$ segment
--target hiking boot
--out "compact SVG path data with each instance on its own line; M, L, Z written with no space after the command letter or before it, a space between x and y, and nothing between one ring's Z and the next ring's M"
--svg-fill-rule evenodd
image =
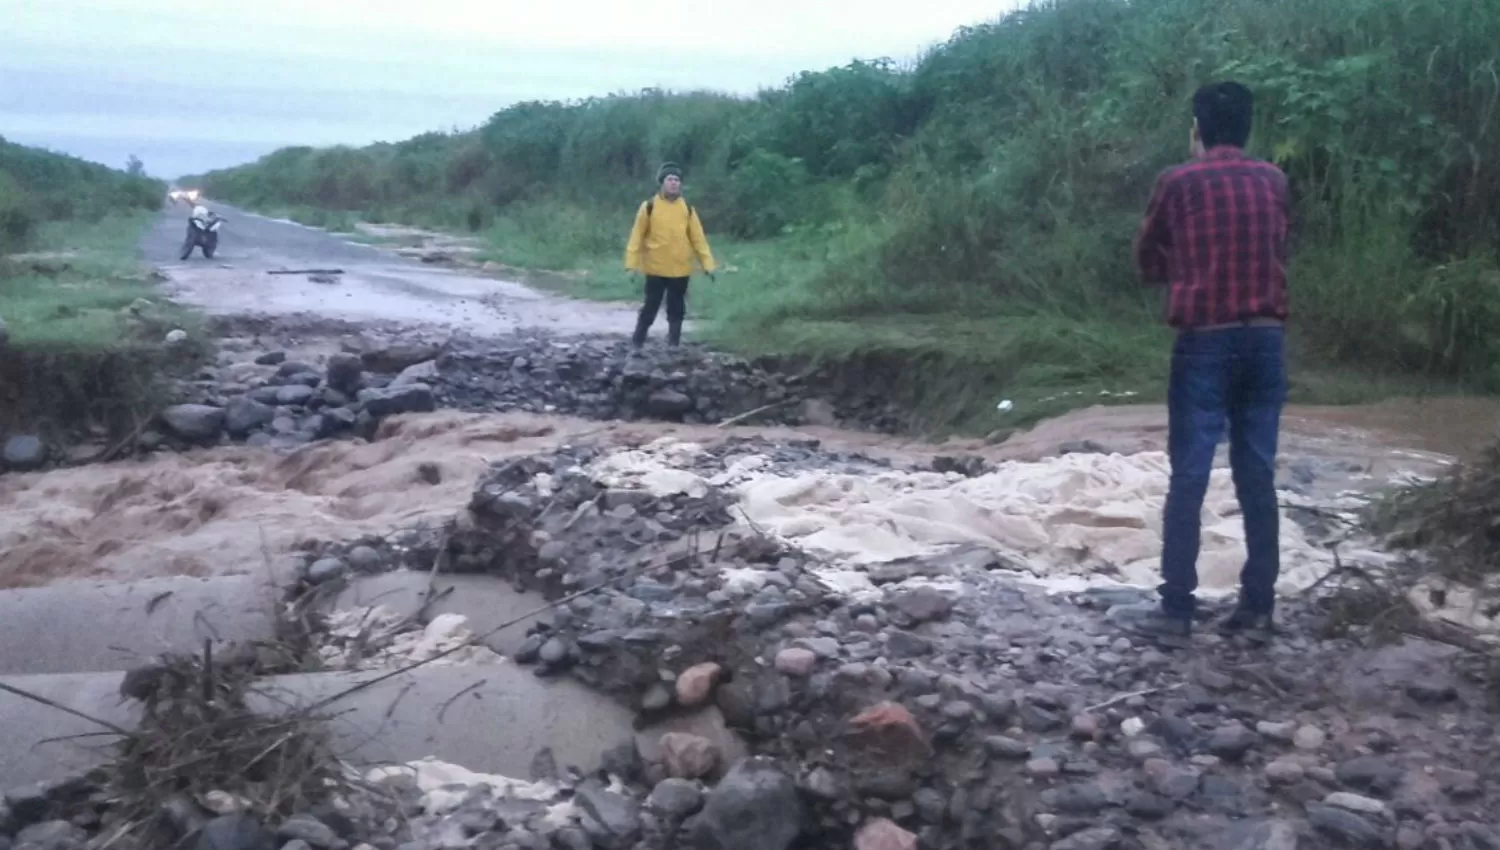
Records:
M649 328L649 323L639 320L638 321L632 337L632 343L637 348L643 347L646 341Z
M1219 633L1225 637L1242 636L1252 641L1262 643L1269 641L1274 637L1275 629L1272 615L1256 613L1244 608L1237 608L1217 625Z
M668 333L668 346L674 348L679 347L681 341L682 325L681 321L669 322Z
M1164 646L1183 647L1190 645L1192 632L1192 623L1190 618L1169 615L1158 606L1134 607L1120 606L1110 611L1107 618L1120 628L1141 637L1148 638Z

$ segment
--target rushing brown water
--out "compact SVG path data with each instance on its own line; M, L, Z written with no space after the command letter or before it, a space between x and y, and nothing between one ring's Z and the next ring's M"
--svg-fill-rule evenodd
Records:
M1300 406L1287 409L1285 419L1286 429L1314 432L1322 428L1367 433L1386 446L1447 455L1463 460L1472 458L1500 437L1500 399L1475 397L1427 397L1395 399L1371 404L1347 406Z

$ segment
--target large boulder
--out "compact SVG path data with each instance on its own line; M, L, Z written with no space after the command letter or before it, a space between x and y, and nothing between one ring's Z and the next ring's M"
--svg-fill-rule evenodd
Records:
M226 413L223 409L206 405L192 404L180 404L168 408L162 412L160 418L170 432L183 439L196 442L205 442L217 439L224 426Z
M329 359L326 371L326 385L344 394L351 394L358 390L363 381L363 362L359 356L342 352L332 355Z
M427 384L416 383L403 386L362 390L357 399L372 416L379 417L403 413L428 412L435 410L436 405L433 390Z
M739 762L709 795L696 826L701 847L719 850L788 850L802 830L802 809L794 780L767 759L751 758Z
M46 448L38 437L30 435L13 435L5 441L0 457L0 466L8 470L24 472L38 469L46 462Z
M419 344L397 343L364 352L362 356L363 365L367 370L384 374L396 373L423 362L436 359L442 348L432 344Z
M390 382L389 387L395 387L406 386L418 383L428 383L438 377L438 369L436 361L425 361L402 370L399 375Z
M276 414L274 408L248 397L239 397L230 401L225 410L225 428L234 437L243 438L253 431L270 424Z

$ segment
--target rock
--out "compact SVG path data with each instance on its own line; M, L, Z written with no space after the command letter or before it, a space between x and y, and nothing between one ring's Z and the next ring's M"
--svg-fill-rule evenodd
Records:
M540 660L546 664L554 666L562 664L568 660L571 653L567 643L560 638L554 637L547 640L540 648L539 653Z
M294 839L283 844L280 850L313 850L313 846L307 842L300 839Z
M1173 807L1172 802L1161 796L1148 791L1139 791L1131 796L1125 806L1126 811L1138 818L1149 820L1159 820L1171 814Z
M668 733L683 733L706 739L712 743L720 755L720 773L749 755L748 746L728 725L725 716L717 707L710 706L690 713L681 714L640 730L635 737L636 749L642 762L664 766L665 756L661 741Z
M693 782L679 778L668 778L658 783L648 797L646 803L647 807L661 814L680 819L697 811L703 804L703 794Z
M84 830L65 820L50 820L28 826L18 832L15 837L15 846L24 850L82 850L89 836Z
M1193 770L1179 767L1163 759L1154 759L1146 762L1143 767L1148 779L1148 784L1159 794L1176 801L1186 800L1197 792L1200 784L1200 775Z
M175 329L165 334L164 343L169 346L180 346L188 341L188 334L183 329Z
M924 788L919 790L912 795L912 801L923 821L932 824L942 824L949 803L940 792L931 788Z
M301 840L320 850L342 850L350 845L340 838L331 827L311 815L301 814L289 818L279 826L276 833L279 838L286 840Z
M722 673L722 668L718 663L704 662L690 667L678 676L675 686L675 691L678 704L684 707L695 708L708 703L712 697L713 689Z
M1381 801L1350 792L1332 792L1322 802L1327 805L1364 815L1388 819L1392 817L1390 809Z
M430 383L439 377L439 371L436 361L426 361L411 366L404 369L392 380L388 386L393 387L399 387L417 383Z
M427 344L394 344L366 351L361 356L365 370L386 374L398 373L405 369L425 361L435 360L441 351L439 346Z
M794 781L767 759L751 758L737 763L709 795L699 819L700 834L708 850L787 850L802 832L802 807Z
M665 733L660 740L663 763L670 777L688 779L700 779L714 774L720 766L722 755L713 742L703 737L686 733Z
M241 396L230 401L225 409L225 428L232 437L244 438L252 432L269 424L275 417L274 407L259 402L249 397Z
M1400 785L1403 775L1402 769L1387 759L1376 756L1362 756L1340 763L1336 769L1336 776L1338 781L1346 786L1384 796L1388 795Z
M1260 821L1248 821L1229 824L1214 833L1211 843L1204 850L1297 850L1298 842L1296 827L1288 821L1273 819Z
M1018 740L1004 736L996 736L985 737L983 744L986 750L993 755L1002 758L1015 761L1023 760L1029 758L1032 752L1030 745Z
M1278 759L1265 766L1264 773L1267 780L1274 784L1290 785L1300 782L1305 778L1305 770L1299 763L1286 759Z
M1458 697L1457 689L1452 683L1438 680L1420 680L1406 683L1405 691L1416 702L1427 705L1439 705L1455 701Z
M855 834L853 844L855 850L917 850L917 836L885 818L878 818L865 823Z
M816 653L808 649L797 647L792 647L780 651L775 658L775 668L784 674L797 677L805 677L810 675L817 665L818 657Z
M1479 782L1479 776L1477 772L1448 767L1442 765L1433 767L1433 777L1437 780L1442 791L1456 799L1465 800L1481 796L1483 792Z
M276 394L276 403L281 406L306 406L318 392L311 387L300 384L279 387Z
M1101 730L1098 718L1090 714L1079 714L1073 718L1070 731L1071 736L1080 740L1093 740L1099 737Z
M195 850L274 850L273 837L256 818L246 814L231 814L212 819L200 832L194 845Z
M40 469L46 461L45 447L39 438L31 435L14 435L7 438L0 453L0 461L3 461L3 468L18 472L26 472Z
M282 351L272 351L263 354L255 358L254 362L258 365L267 366L273 366L283 364L287 359L287 354Z
M1329 805L1311 804L1306 807L1307 817L1312 826L1320 832L1356 847L1377 849L1391 847L1391 838L1386 831L1359 814Z
M850 724L852 735L857 744L868 751L881 754L894 762L906 762L925 759L931 754L931 748L922 729L908 709L898 703L884 702L867 709L851 719Z
M366 389L358 392L358 399L372 416L380 417L404 413L431 412L437 407L432 389L425 384L417 383L401 387L378 389Z
M347 558L349 565L355 570L362 573L375 573L381 571L384 565L384 560L379 551L369 546L362 545L355 547L349 551Z
M1135 737L1141 734L1146 728L1146 723L1138 717L1130 717L1121 722L1121 732L1127 737Z
M1035 778L1041 778L1048 779L1058 777L1061 773L1061 766L1057 760L1049 757L1044 757L1028 761L1025 766L1027 774Z
M329 358L325 373L325 381L328 387L345 394L356 393L363 381L363 361L357 355L341 352L333 355Z
M595 782L585 782L577 791L574 800L587 817L585 828L595 834L596 842L613 850L624 850L632 846L641 833L640 807L636 801L622 795L606 790Z
M693 410L694 406L692 399L685 394L671 389L661 389L651 393L644 405L643 410L647 415L656 418L671 420L678 420L685 414Z
M324 558L316 561L308 568L307 579L314 584L320 584L340 578L348 572L348 566L344 561L337 558Z
M1091 815L1098 813L1110 805L1109 796L1099 785L1090 782L1066 785L1043 793L1043 801L1054 809L1063 813Z
M1243 759L1244 755L1258 743L1258 735L1240 723L1231 723L1215 730L1210 736L1206 745L1209 752L1225 761L1238 762Z
M1320 749L1325 745L1327 737L1325 733L1317 727L1309 725L1305 725L1297 729L1294 735L1294 745L1299 749L1307 751L1314 751Z
M161 413L161 420L168 430L180 438L195 442L207 442L217 439L224 425L225 411L221 408L196 404L180 404L168 408Z
M1077 832L1050 845L1051 850L1112 850L1119 845L1123 837L1120 831L1112 827L1096 827Z
M921 586L916 588L898 593L891 601L892 605L914 623L920 623L946 618L954 606L953 601L935 587Z
M1294 723L1278 723L1266 721L1261 721L1256 724L1256 732L1265 737L1283 743L1294 743L1296 728Z

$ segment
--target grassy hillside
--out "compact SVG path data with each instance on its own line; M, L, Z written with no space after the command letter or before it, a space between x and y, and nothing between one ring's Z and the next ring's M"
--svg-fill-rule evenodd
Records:
M1001 426L993 402L1014 398L1018 416L1042 414L1063 390L1094 399L1100 390L1160 393L1168 339L1159 325L1160 294L1140 286L1129 262L1129 241L1156 173L1185 154L1190 94L1202 82L1230 76L1251 85L1259 99L1253 151L1284 166L1296 191L1294 287L1297 393L1335 401L1371 390L1345 372L1387 375L1375 384L1449 382L1499 390L1500 250L1500 0L1133 0L1057 0L958 33L909 71L879 61L803 74L753 99L656 91L569 103L524 103L502 110L477 130L360 149L287 149L248 166L203 176L208 191L228 200L337 225L359 217L468 231L487 237L499 261L534 268L587 269L576 291L600 297L635 297L618 259L634 206L651 190L655 164L667 158L687 165L687 191L732 273L695 287L692 305L720 342L751 352L834 358L889 377L893 392L926 413L929 425Z
M117 317L118 309L151 292L136 256L138 238L151 213L162 206L166 185L139 174L128 173L61 154L10 143L0 137L0 316L7 322L11 344L18 347L93 348L117 341L124 329Z
M147 316L128 315L124 308L140 297L155 297L154 287L137 257L139 235L164 200L164 183L55 153L0 141L0 317L5 323L8 341L0 360L0 437L15 430L37 430L45 434L102 426L117 434L135 426L154 402L155 373L162 364L161 334L166 330Z

